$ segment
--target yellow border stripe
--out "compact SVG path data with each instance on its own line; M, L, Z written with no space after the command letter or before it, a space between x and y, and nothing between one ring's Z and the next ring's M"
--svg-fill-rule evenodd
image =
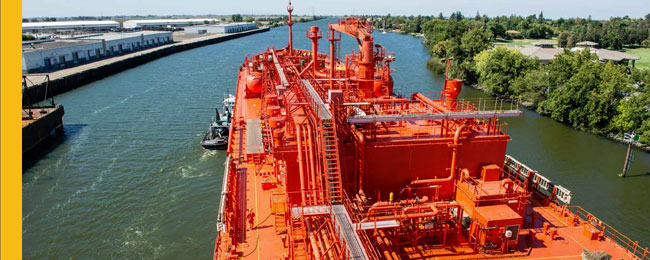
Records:
M0 120L1 124L0 139L0 174L1 214L0 259L22 259L22 231L21 225L22 217L22 185L21 181L22 175L22 153L21 148L22 136L21 121L20 123L22 101L21 94L21 73L22 69L21 58L21 22L22 18L21 1L3 0L0 4L1 61L0 66L1 71Z

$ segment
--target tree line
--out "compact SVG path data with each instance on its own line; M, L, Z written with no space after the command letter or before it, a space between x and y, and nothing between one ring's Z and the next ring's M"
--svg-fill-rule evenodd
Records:
M463 79L466 84L476 85L488 94L520 100L529 107L556 120L580 129L602 134L621 136L624 132L635 131L641 134L641 143L650 144L650 70L631 70L625 66L611 63L600 63L597 56L587 51L574 52L567 50L545 65L514 50L503 47L493 48L493 42L499 38L506 39L521 37L537 39L549 39L557 36L560 47L573 47L577 42L587 40L599 43L601 48L619 49L626 45L650 45L650 13L641 19L618 17L602 21L579 18L550 20L544 17L542 13L525 17L519 16L503 16L490 18L478 13L473 17L464 17L459 11L447 16L387 16L374 20L377 28L398 29L406 33L420 33L424 35L424 44L432 55L427 64L430 69L440 72L444 70L444 59L452 58L453 65L450 72L452 77ZM513 35L512 30L518 31Z
M534 14L525 17L516 15L491 17L477 13L473 18L463 16L462 12L455 12L445 18L442 13L436 16L394 16L388 15L377 20L377 27L390 30L397 29L406 33L425 33L426 24L434 20L443 21L454 21L481 26L491 32L493 37L506 39L517 38L548 39L557 37L561 47L573 47L578 41L591 41L599 43L601 48L620 49L625 45L642 45L650 47L650 13L643 18L613 17L608 20L595 20L589 18L549 19L545 18L542 11L538 16ZM508 31L517 31L517 34L509 34Z

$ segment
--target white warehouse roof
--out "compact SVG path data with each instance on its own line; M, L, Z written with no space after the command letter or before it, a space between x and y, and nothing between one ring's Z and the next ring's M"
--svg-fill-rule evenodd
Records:
M71 29L89 27L109 27L120 28L119 22L113 21L58 21L54 22L32 22L22 23L23 30L27 30L62 29Z
M215 19L211 19L205 18L207 19L160 19L138 20L128 20L123 22L124 28L130 29L139 28L145 26L154 26L173 25L177 25L181 26L188 25L194 25L203 24L206 20L211 22L215 22L219 21Z

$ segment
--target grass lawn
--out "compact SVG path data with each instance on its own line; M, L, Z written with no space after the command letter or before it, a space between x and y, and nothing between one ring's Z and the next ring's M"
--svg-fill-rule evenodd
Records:
M557 39L514 39L510 40L500 39L496 39L494 42L495 45L500 46L511 46L522 45L520 46L532 45L537 42L549 42L555 44L557 44Z
M650 48L629 48L624 50L626 51L624 52L641 57L641 59L635 61L635 68L650 69Z

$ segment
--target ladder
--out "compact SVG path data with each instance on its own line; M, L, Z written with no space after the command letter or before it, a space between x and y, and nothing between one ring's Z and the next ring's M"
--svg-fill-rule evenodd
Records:
M331 203L342 203L342 187L340 163L339 158L338 143L336 134L334 121L331 119L322 119L321 124L321 148L325 173L324 171L326 182L326 191L327 197Z
M291 233L290 240L290 250L291 259L309 259L305 230L302 219L300 218L292 218L291 216L290 221L291 222L290 229Z

